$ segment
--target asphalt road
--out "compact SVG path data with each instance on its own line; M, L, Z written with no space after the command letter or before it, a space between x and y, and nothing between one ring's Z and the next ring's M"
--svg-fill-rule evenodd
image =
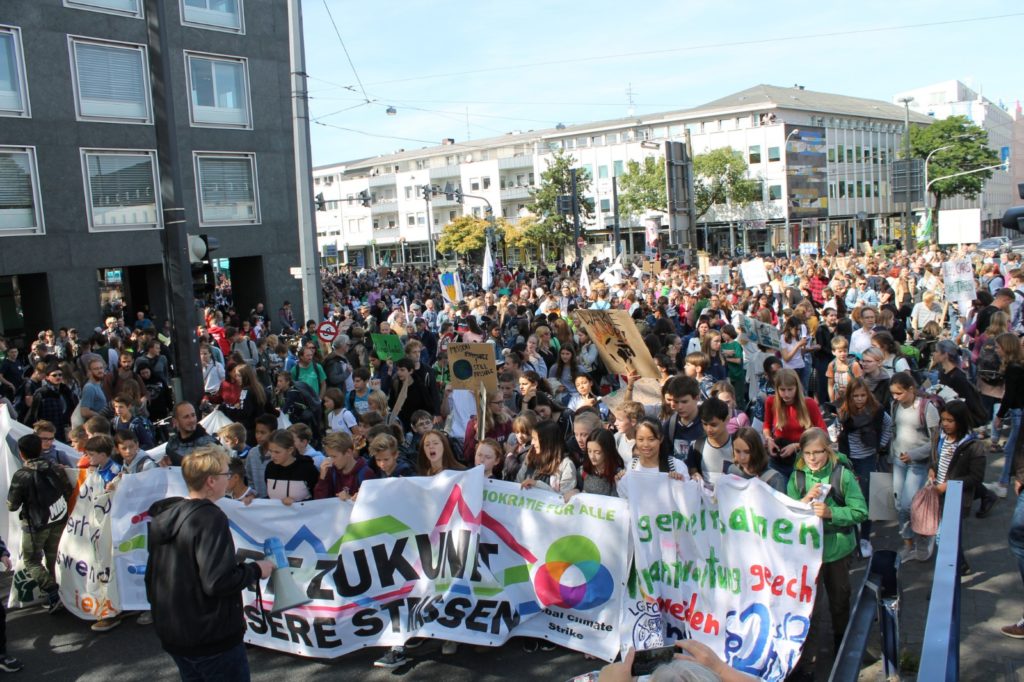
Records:
M51 681L76 680L91 682L110 682L114 680L178 680L177 669L172 660L161 648L152 626L139 626L131 616L116 628L105 633L93 633L88 624L65 612L51 616L39 607L8 611L8 652L23 661L26 668L14 678ZM559 648L551 652L525 653L521 647L524 640L516 638L502 647L478 649L463 644L453 656L442 656L439 641L428 641L409 653L410 663L394 671L375 669L371 663L386 650L375 648L353 653L331 661L308 659L252 647L248 650L253 680L280 682L285 679L321 679L404 680L486 681L515 679L526 680L563 681L601 666L601 661L586 660L583 655ZM6 600L7 589L5 584L0 591Z

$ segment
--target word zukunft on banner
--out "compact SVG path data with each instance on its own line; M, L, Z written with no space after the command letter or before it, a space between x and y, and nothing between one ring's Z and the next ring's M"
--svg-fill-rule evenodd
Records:
M711 646L731 667L771 680L782 680L798 661L810 624L822 554L822 523L807 506L776 492L759 480L725 476L719 478L713 499L698 481L674 482L664 474L632 473L624 481L631 506L636 573L636 599L626 607L625 638L638 648L650 648L668 640L692 638Z
M248 507L228 499L219 503L229 518L236 546L243 555L262 556L266 539L280 538L299 586L313 602L278 614L269 614L274 600L269 581L263 584L262 598L254 591L242 593L248 643L306 656L333 657L364 647L402 644L411 637L429 637L483 645L498 645L512 636L542 637L563 646L611 660L619 652L619 626L628 570L628 508L624 500L581 494L567 504L559 496L502 482L486 482L480 468L464 472L449 472L434 477L367 481L354 504L331 499L284 506L278 501L255 501ZM117 575L117 595L94 595L124 610L147 609L144 582L149 504L158 499L185 493L178 473L160 469L125 477L113 497L110 518L113 573Z

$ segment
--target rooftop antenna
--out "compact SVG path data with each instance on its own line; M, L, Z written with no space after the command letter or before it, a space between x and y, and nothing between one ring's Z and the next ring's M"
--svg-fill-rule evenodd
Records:
M635 108L634 95L635 93L632 89L631 82L627 84L627 88L625 92L627 96L628 102L627 116L631 117L635 115Z

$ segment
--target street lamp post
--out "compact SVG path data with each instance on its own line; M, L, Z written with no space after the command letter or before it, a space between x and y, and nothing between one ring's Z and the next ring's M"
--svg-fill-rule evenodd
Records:
M785 188L784 206L785 226L784 230L785 238L785 248L787 259L791 258L791 242L792 242L790 230L790 199L788 177L788 164L784 170ZM788 142L792 136L800 133L800 128L795 128L786 136L783 147L788 156Z
M915 247L915 237L911 222L911 204L912 198L909 181L910 168L909 164L911 156L910 141L910 131L909 104L915 101L913 97L905 97L897 100L904 105L905 109L904 146L904 158L907 175L906 190L906 199L903 218L905 239L906 246L908 253L912 253Z
M421 187L426 206L426 215L428 239L428 256L431 269L435 268L435 260L434 243L432 231L432 227L433 221L432 217L431 198L434 194L438 192L437 188L429 184L426 184Z

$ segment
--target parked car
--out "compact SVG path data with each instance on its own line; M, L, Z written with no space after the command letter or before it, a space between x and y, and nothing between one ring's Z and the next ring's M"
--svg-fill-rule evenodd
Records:
M1008 250L1017 253L1024 253L1024 238L1018 238L1010 241L1008 245Z
M977 243L977 250L982 251L1002 251L1007 249L1010 242L1009 238L1005 236L998 236L985 239Z

